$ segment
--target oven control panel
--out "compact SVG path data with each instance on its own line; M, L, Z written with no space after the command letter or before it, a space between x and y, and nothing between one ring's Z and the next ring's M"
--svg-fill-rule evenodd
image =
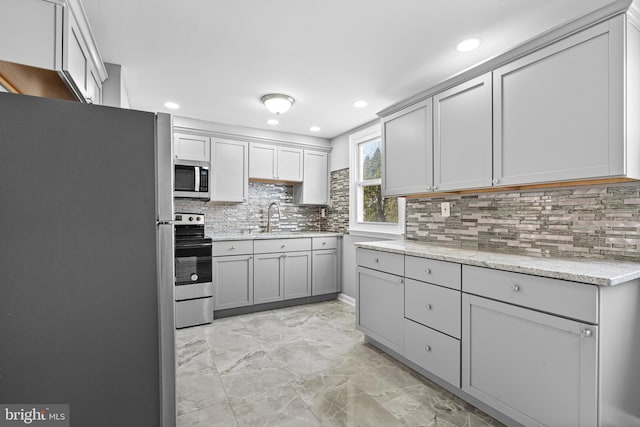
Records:
M176 213L175 218L174 225L197 225L204 224L204 214L192 213Z

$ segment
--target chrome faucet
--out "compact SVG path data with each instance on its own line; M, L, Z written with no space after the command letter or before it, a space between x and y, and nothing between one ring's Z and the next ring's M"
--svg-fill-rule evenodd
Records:
M279 205L277 202L272 202L269 206L267 212L267 232L271 232L271 225L270 221L271 217L270 211L272 206L275 206L278 214L278 219L282 218L281 217L281 213Z

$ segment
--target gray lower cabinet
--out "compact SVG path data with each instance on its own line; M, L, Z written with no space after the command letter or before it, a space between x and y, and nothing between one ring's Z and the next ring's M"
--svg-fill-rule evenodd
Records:
M404 279L399 276L363 267L357 267L357 275L356 320L358 329L395 352L402 353L403 349L404 333Z
M222 256L213 258L214 308L214 310L218 310L245 306L253 304L254 290L253 255L236 255L234 256Z
M312 253L312 295L318 295L338 292L338 249L328 249L326 250L314 250Z
M598 362L598 326L591 325L468 294L463 294L462 379L462 390L527 426L598 426L598 388L597 384Z
M283 281L282 282L283 270L283 264L282 260L284 253L270 253L268 254L260 254L254 256L254 302L255 304L279 301L284 299Z
M303 297L311 295L311 251L299 252L275 253L254 255L254 303L265 303Z

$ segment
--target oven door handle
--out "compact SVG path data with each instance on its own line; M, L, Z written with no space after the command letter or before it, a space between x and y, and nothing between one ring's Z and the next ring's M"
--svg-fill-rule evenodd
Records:
M176 250L182 249L203 248L212 247L212 243L211 242L207 242L205 243L190 243L185 244L183 243L174 245Z

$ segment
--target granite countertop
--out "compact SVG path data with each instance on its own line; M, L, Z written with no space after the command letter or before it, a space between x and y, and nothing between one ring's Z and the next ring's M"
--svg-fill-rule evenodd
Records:
M444 247L410 240L398 240L394 241L368 242L354 243L357 247L458 263L546 277L604 286L611 286L620 284L640 278L640 263L636 263L621 261L593 259L547 258L448 247Z
M276 231L278 232L248 233L221 233L207 234L206 237L210 237L214 241L245 240L277 239L294 238L330 237L341 237L343 233L327 232L297 231L298 232L284 231Z

